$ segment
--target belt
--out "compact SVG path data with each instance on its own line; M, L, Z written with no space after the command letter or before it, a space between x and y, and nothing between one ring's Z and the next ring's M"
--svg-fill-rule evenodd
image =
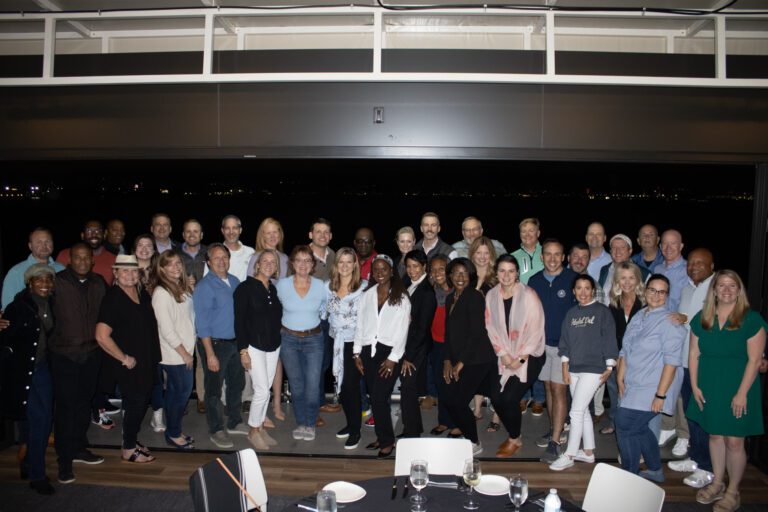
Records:
M211 338L211 341L214 342L235 342L236 340L235 338L229 339Z
M294 336L302 338L308 337L317 334L321 333L322 331L321 325L319 325L314 328L307 330L298 331L290 329L282 325L282 330Z

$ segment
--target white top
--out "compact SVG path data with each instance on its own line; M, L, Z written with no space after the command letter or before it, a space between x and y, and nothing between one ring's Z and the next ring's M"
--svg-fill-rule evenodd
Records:
M195 325L194 321L195 317L192 296L186 295L183 303L178 303L165 288L159 286L154 289L152 297L152 304L158 325L161 353L161 363L168 365L179 365L184 364L182 357L175 349L182 344L189 354L193 355L196 338Z
M683 367L688 369L688 364L690 337L690 322L697 313L701 311L711 282L715 274L702 281L697 287L690 279L687 285L681 293L681 299L679 312L687 315L687 321L685 326L688 331L688 335L684 341L682 350L683 362Z
M404 353L410 319L411 304L407 296L403 296L399 306L391 306L387 300L379 313L377 291L378 285L374 285L363 294L359 308L353 348L353 354L359 354L364 346L371 345L371 356L375 355L376 344L380 343L393 348L387 359L397 362L401 359Z

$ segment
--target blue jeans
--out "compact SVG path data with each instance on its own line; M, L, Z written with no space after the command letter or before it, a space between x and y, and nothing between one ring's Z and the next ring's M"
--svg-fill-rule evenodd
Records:
M193 371L183 364L179 365L168 365L162 364L160 365L167 375L167 384L164 404L166 420L166 429L165 436L168 438L177 438L181 436L182 432L181 426L185 408L191 393L193 377Z
M296 336L283 330L281 334L281 358L288 378L294 414L297 426L315 427L320 406L319 395L317 388L320 382L320 377L325 349L324 336L322 332L305 337Z
M651 411L643 411L621 407L616 412L615 425L618 444L623 469L635 474L639 473L639 463L641 454L649 470L654 471L662 469L658 441L649 424L658 414Z
M537 378L532 386L526 393L523 397L523 399L528 400L532 397L534 402L540 404L544 404L546 400L546 393L544 383Z
M608 410L608 414L612 426L615 422L616 413L619 406L619 398L618 387L616 377L616 371L613 371L609 377L606 381L606 388L608 392L610 400L610 407Z
M47 361L42 361L35 367L27 399L26 420L19 422L19 440L22 444L26 443L28 447L26 459L28 466L28 473L30 481L37 481L45 479L45 456L53 420L53 384L50 370Z
M690 458L696 462L699 469L701 469L712 472L712 464L709 449L709 435L702 429L698 423L688 419L688 423L690 438L689 440L690 444L689 452ZM689 370L688 368L684 368L684 378L681 393L684 408L687 408L688 404L691 399L692 393Z
M163 369L161 364L157 364L156 369L156 376L155 383L152 389L151 396L151 407L154 412L162 408L163 408L165 402L164 397L164 386Z
M218 372L213 372L208 369L206 352L201 340L198 345L204 372L206 415L210 434L213 434L224 429L224 423L222 411L221 394L222 383L226 381L227 423L227 428L233 428L242 422L241 409L241 399L245 381L243 368L239 358L236 341L212 341L213 351L219 362L220 368Z

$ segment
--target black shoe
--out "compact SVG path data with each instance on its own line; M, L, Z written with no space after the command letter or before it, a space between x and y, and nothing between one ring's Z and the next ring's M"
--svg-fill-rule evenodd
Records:
M36 491L42 495L51 495L55 493L55 490L46 477L45 479L34 481L29 482L29 487Z
M75 481L75 476L71 469L63 469L59 469L58 479L59 483L64 484L69 484Z
M354 435L350 434L345 443L344 448L347 450L352 450L357 448L360 442L361 437L360 434Z
M382 449L378 452L377 457L379 459L384 459L388 458L393 455L392 454L395 448L395 446L393 445L389 447L388 448Z
M369 443L366 447L367 450L377 450L381 447L380 446L378 441L374 441L376 442Z
M88 450L84 450L73 458L73 462L82 463L92 465L100 464L104 462L104 458L91 452Z
M106 414L110 415L118 413L122 411L120 407L113 405L108 399L105 404L104 411Z
M396 439L400 439L406 437L406 436L404 431L394 437L396 437Z
M456 434L449 432L447 435L448 438L457 439L464 438L464 437L463 433Z
M336 438L340 439L344 439L349 437L350 435L350 431L348 426L345 426L343 429L339 430L336 434Z
M246 401L242 403L242 412L245 413L250 413L251 401Z

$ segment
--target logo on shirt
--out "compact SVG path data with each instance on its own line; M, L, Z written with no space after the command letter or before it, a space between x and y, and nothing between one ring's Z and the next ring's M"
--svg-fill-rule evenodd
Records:
M557 294L558 298L562 298L561 299L566 297L566 293L568 293L563 289L561 289L557 291Z
M595 316L584 316L580 318L573 318L571 321L571 327L583 327L594 324Z

